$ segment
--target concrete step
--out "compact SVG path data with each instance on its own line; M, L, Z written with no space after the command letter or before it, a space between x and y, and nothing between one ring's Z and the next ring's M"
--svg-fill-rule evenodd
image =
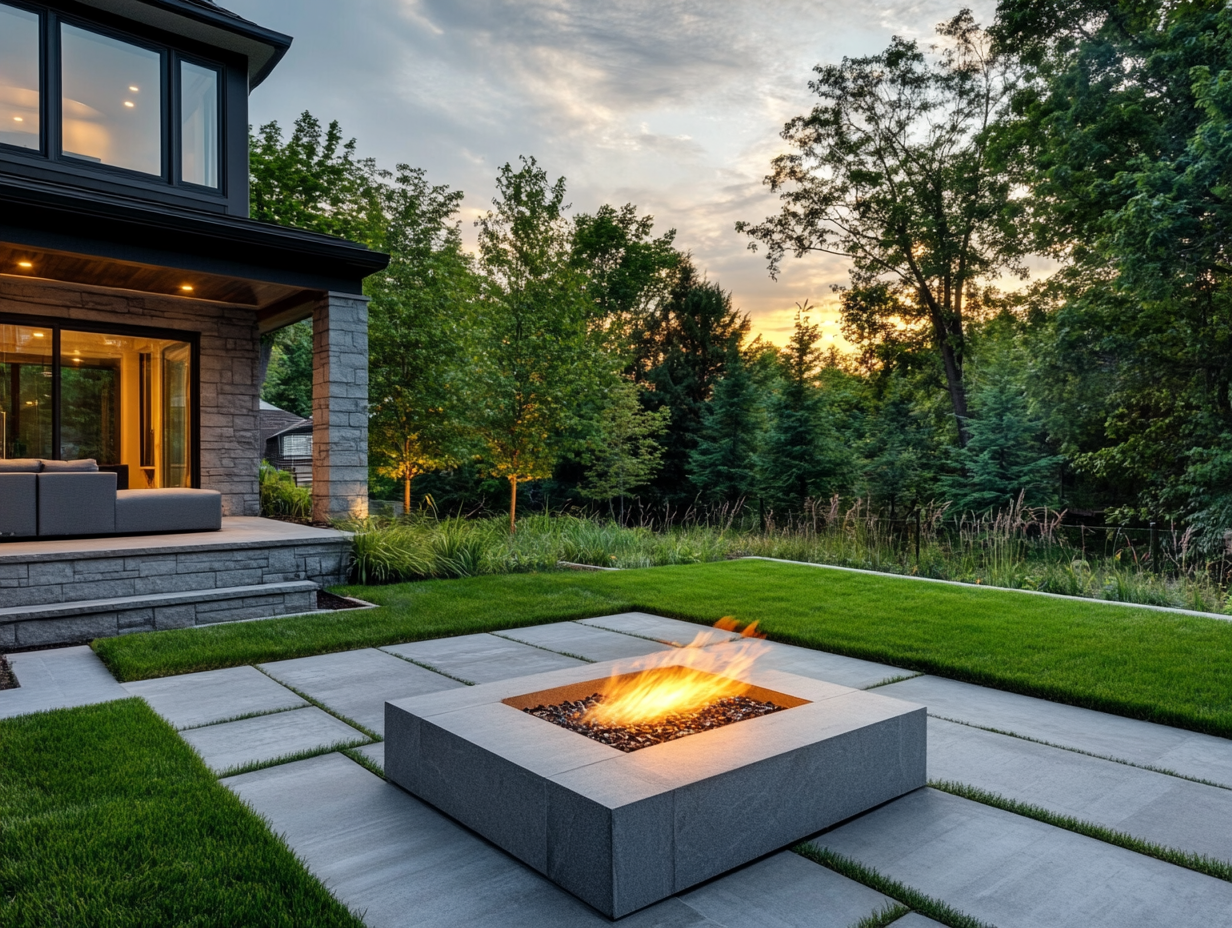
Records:
M318 583L306 580L116 597L112 598L0 608L0 647L18 648L70 643L137 632L189 627L315 611Z

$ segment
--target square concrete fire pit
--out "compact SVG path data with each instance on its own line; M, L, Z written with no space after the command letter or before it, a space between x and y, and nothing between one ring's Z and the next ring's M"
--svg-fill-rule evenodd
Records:
M773 670L746 670L732 675L756 688L751 695L783 705L784 710L626 753L521 710L603 692L612 675L650 667L650 660L605 662L386 703L386 777L480 834L609 917L620 917L925 785L926 779L926 718L923 706ZM689 649L653 656L653 665L686 664ZM723 644L705 649L717 655L740 644Z

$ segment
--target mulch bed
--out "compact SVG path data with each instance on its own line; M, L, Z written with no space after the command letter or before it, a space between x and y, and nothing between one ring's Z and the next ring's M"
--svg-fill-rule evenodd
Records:
M628 727L614 727L587 721L583 718L591 708L603 702L604 697L597 693L583 699L547 706L536 706L522 711L625 752L630 752L705 731L779 711L786 707L741 696L726 697L694 713L670 715L650 723Z
M0 690L18 688L19 684L8 663L4 655L0 655Z
M363 608L364 604L345 597L341 597L323 590L317 590L317 610L343 610Z

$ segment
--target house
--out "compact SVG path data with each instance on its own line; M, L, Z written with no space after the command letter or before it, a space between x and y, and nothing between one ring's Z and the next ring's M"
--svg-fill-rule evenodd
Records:
M313 518L319 522L367 515L367 304L361 281L387 264L387 256L338 238L259 223L248 217L248 94L268 78L291 44L291 38L245 20L205 0L0 0L0 458L94 459L138 488L203 488L220 492L224 520L259 516L258 467L264 449L258 421L260 336L302 319L312 319L314 355L312 450ZM30 605L0 581L0 646L7 608ZM13 551L42 542L0 542L0 579ZM129 542L93 540L94 550L118 551Z
M259 410L259 421L264 450L263 459L274 467L292 474L299 486L312 485L312 418L304 419L292 413L261 400Z

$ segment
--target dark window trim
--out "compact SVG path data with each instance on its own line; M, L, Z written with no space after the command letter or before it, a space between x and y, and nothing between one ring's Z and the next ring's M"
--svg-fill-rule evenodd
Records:
M28 176L68 177L96 188L111 184L128 195L144 196L203 209L247 214L247 204L237 199L247 181L247 164L239 166L230 163L238 142L230 136L243 133L243 151L247 151L246 115L241 111L232 120L230 110L234 103L233 73L239 68L247 79L247 63L241 57L67 0L0 0L3 4L34 13L40 17L40 149L30 149L0 144L0 172L11 169ZM162 110L162 172L158 175L62 156L61 22L158 52L161 56ZM219 75L219 185L214 188L181 181L180 112L178 63L181 59L216 70Z
M154 338L184 342L190 345L191 372L190 383L190 422L192 449L190 460L192 472L191 486L199 489L201 485L200 460L201 428L200 397L200 332L97 322L31 315L0 313L0 324L7 324L51 329L52 333L52 459L61 460L61 329L94 334Z

